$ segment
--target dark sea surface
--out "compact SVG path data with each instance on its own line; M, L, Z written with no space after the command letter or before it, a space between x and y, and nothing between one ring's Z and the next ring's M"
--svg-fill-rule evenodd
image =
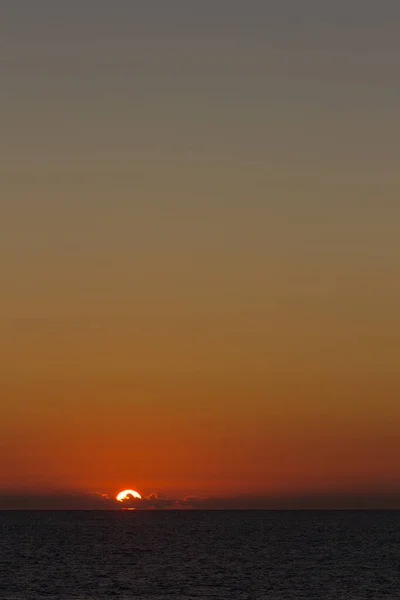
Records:
M317 600L400 599L400 512L319 512L207 511L55 512L0 512L0 600L72 599L79 600L133 599L140 600L195 599L247 600L260 599L281 600L298 599Z

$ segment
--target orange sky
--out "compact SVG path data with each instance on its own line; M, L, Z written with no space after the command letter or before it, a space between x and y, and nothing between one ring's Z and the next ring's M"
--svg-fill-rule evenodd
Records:
M169 495L190 493L223 495L241 493L276 494L358 490L367 487L389 490L397 485L398 441L396 425L399 410L396 401L388 401L382 380L372 377L361 383L338 381L328 377L311 380L294 376L292 382L282 381L249 384L232 375L230 383L215 376L206 383L204 374L157 378L132 376L107 377L98 375L96 382L79 380L29 381L24 384L9 383L4 389L8 399L2 419L3 458L0 471L2 486L8 488L38 489L42 487L112 493L131 484L145 493L156 491ZM362 404L354 402L354 397L362 398Z
M400 386L399 363L400 181L398 163L400 88L393 74L400 55L397 18L369 17L362 9L351 17L347 4L322 7L318 18L303 7L304 28L296 16L299 4L291 1L272 11L267 1L250 10L232 1L232 13L207 15L205 4L197 16L170 8L160 18L143 3L125 3L121 10L89 8L90 0L81 8L67 2L52 11L26 5L26 13L9 4L2 17L1 55L5 57L0 112L5 117L0 144L0 489L100 491L113 494L125 487L167 494L234 495L242 492L269 495L369 490L387 494L400 488Z

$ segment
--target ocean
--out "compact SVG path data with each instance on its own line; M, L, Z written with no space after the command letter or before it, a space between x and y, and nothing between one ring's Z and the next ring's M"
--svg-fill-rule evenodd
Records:
M331 512L327 511L272 512L266 511L71 511L0 512L0 600L168 600L172 599L269 600L359 600L400 599L400 512L348 511Z

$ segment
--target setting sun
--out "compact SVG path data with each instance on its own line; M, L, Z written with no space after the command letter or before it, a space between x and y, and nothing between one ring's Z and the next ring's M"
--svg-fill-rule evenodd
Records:
M122 502L125 500L127 500L131 497L133 498L140 499L142 498L140 494L133 490L128 490L130 489L122 491L116 496L117 501Z

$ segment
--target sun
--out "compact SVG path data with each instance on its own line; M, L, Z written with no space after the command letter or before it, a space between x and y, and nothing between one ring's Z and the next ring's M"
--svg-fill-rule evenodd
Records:
M117 501L122 502L125 500L129 500L130 497L138 499L142 499L141 495L137 492L133 490L129 489L122 491L116 496Z

